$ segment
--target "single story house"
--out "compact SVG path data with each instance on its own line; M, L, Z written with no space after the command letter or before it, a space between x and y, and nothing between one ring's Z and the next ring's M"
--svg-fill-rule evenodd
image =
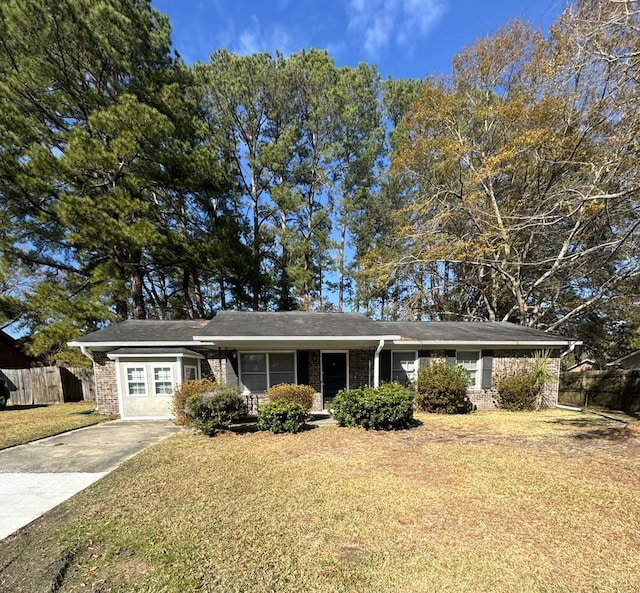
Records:
M416 378L418 367L437 361L461 365L470 375L469 397L478 409L495 408L495 378L530 365L535 352L550 351L548 368L553 377L544 394L545 405L554 406L557 400L560 357L580 342L518 325L500 322L382 322L354 313L254 312L223 311L210 320L157 321L153 320L131 320L118 323L84 336L69 344L93 359L96 383L96 400L99 413L119 414L124 419L158 419L171 417L171 393L174 386L188 380L207 376L239 386L254 412L268 387L281 383L308 384L316 390L315 410L328 409L335 394L342 389L374 386L394 380L406 383Z

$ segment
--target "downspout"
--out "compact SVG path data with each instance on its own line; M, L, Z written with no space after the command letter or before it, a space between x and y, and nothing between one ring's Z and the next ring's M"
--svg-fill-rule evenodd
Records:
M82 354L93 362L94 362L94 360L92 356L87 350L86 346L82 344L80 344L80 350Z
M380 339L374 355L374 379L373 383L374 383L373 387L378 389L379 385L379 376L380 364L379 357L385 343L384 339Z

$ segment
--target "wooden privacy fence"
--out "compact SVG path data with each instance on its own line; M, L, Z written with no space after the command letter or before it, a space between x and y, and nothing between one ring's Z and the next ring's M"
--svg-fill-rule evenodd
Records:
M594 405L636 413L640 411L640 371L636 370L617 370L589 371L578 373L565 372L560 374L559 403L581 406Z
M4 379L10 391L10 398L7 405L32 405L84 401L95 401L95 387L93 369L85 367L69 368L51 366L47 367L36 367L24 369L0 369L0 378Z

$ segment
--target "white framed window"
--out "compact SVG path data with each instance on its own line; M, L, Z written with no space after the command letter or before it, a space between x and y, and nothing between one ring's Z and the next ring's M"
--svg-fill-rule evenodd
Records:
M173 370L171 366L153 366L153 394L156 395L166 396L171 394L173 389Z
M147 396L147 388L146 371L144 366L125 366L126 384L126 393L130 396Z
M391 380L396 381L406 386L412 381L416 379L416 366L417 352L413 351L392 351L392 359Z
M456 364L466 370L469 376L469 386L473 389L480 389L481 385L480 351L456 351Z
M186 381L192 381L198 379L198 371L197 366L189 365L184 365L184 375L183 379L186 383Z
M254 393L263 393L272 386L281 383L296 383L295 360L295 352L262 352L260 353L239 353L239 364L240 380L245 392Z

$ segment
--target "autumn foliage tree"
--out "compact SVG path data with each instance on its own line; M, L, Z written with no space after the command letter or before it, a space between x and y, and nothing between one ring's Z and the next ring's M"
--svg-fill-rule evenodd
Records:
M392 174L403 181L405 202L396 210L392 241L387 238L363 260L372 275L414 285L414 301L407 305L406 314L513 321L525 325L552 330L567 326L622 296L640 272L638 253L638 140L640 117L637 86L638 62L638 15L627 12L634 3L592 2L571 6L553 27L548 39L521 22L513 22L492 37L480 40L455 58L451 77L427 80L420 96L401 125L403 134L393 155Z

